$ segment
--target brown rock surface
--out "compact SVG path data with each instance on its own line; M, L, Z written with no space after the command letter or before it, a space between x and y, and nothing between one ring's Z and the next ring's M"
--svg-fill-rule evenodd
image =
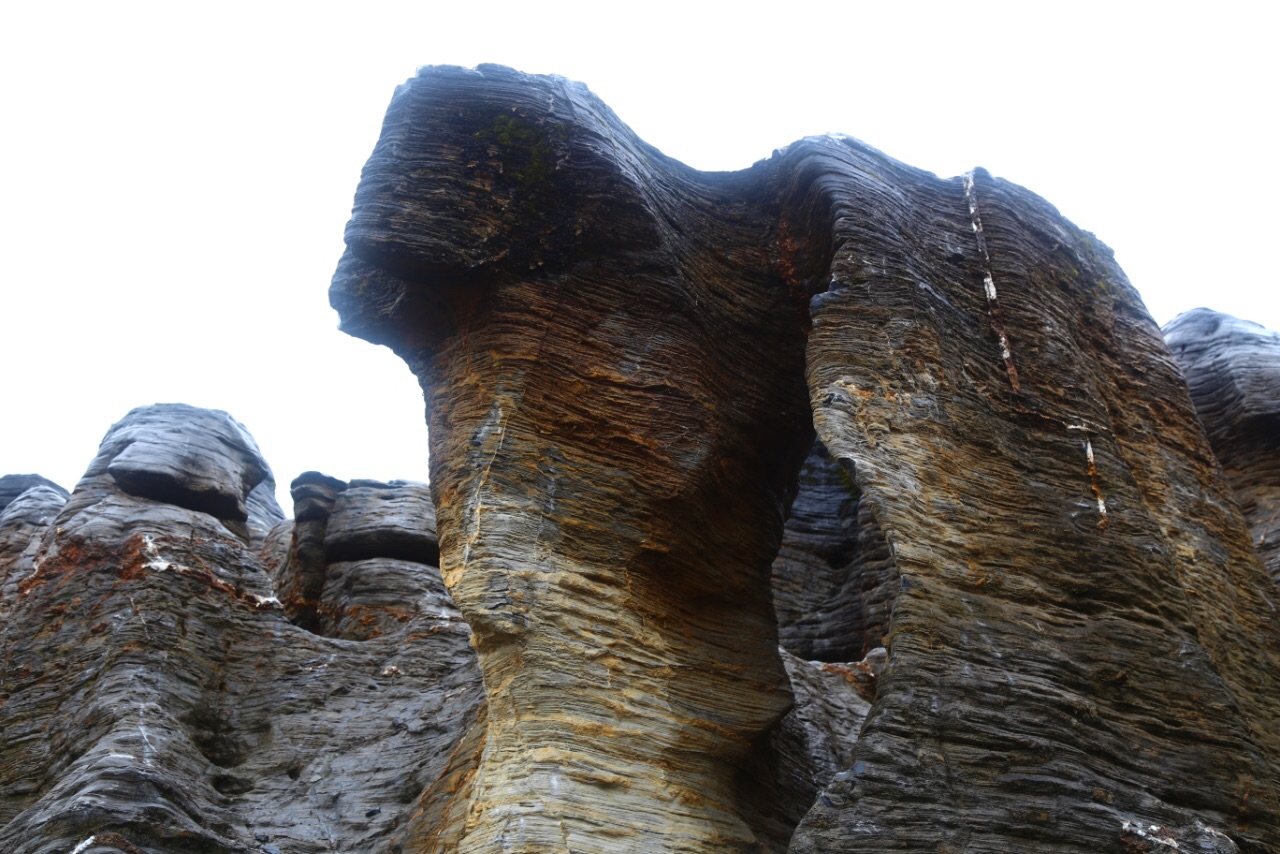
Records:
M767 583L798 466L811 441L802 377L805 294L788 289L764 252L773 222L761 205L753 176L705 176L646 151L584 90L488 68L484 74L450 69L421 76L399 91L360 188L333 297L346 324L404 354L427 388L432 467L444 578L474 634L490 702L487 737L463 850L748 850L756 836L734 801L734 771L790 704ZM719 226L714 232L682 227L700 217ZM403 303L384 322L388 299ZM672 192L650 195L664 181Z
M767 584L801 459L811 444L809 402L819 438L870 515L862 526L845 507L824 525L881 531L892 563L875 582L889 656L859 738L790 840L792 851L1149 850L1175 845L1219 852L1277 847L1278 637L1269 584L1159 333L1105 248L1032 194L980 171L942 181L845 138L808 138L739 173L696 173L643 144L581 85L489 67L425 70L398 91L361 183L331 298L349 332L393 347L420 377L427 399L444 580L473 628L491 707L461 850L727 851L779 845L743 776L779 739L764 735L787 707ZM865 580L832 574L813 591L847 634L838 654L856 658L869 642L852 620ZM779 601L779 614L808 613L813 604Z
M823 140L794 146L790 203L808 223L828 223L833 235L828 289L815 300L807 370L818 434L834 457L849 463L889 542L902 581L887 642L889 658L848 774L837 777L796 831L792 850L1119 850L1128 826L1159 827L1188 844L1206 827L1222 850L1268 850L1277 842L1277 623L1266 580L1160 335L1106 249L1032 194L978 171L962 180L941 181L845 140Z
M1249 524L1254 545L1273 579L1280 581L1280 334L1253 323L1203 308L1181 314L1164 328L1166 342L1187 379L1193 402Z

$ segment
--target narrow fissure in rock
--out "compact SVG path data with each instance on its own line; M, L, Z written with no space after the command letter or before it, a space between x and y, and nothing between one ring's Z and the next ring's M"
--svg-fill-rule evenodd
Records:
M828 662L857 662L872 650L883 646L892 612L892 599L899 578L888 545L871 509L849 471L833 458L817 439L801 470L798 492L784 530L781 548L773 566L773 592L781 646L800 659Z

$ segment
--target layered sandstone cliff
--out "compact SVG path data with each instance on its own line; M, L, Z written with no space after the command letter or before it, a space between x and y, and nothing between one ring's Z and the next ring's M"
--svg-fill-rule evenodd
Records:
M294 519L285 521L271 499L271 473L246 431L226 414L173 405L137 409L111 430L70 499L52 484L14 480L0 512L0 849L13 852L326 851L1125 851L1263 852L1280 849L1280 596L1253 546L1271 561L1275 394L1280 368L1265 334L1201 315L1168 330L1172 355L1108 250L1033 194L982 172L940 180L844 137L807 138L738 173L697 173L643 143L582 85L486 66L425 69L398 91L361 182L331 298L347 331L395 349L418 375L428 404L432 485L340 480L310 471L293 481Z
M427 395L443 575L472 630L491 704L485 748L470 797L478 816L461 849L751 850L768 836L741 779L788 703L766 591L801 456L819 438L809 469L838 486L826 527L796 524L795 539L860 576L807 577L799 617L783 602L783 638L804 655L856 657L883 641L888 659L850 761L824 788L789 842L793 851L1070 849L1156 843L1264 848L1276 838L1277 626L1267 579L1161 336L1107 250L1035 196L981 172L943 181L844 138L805 139L740 173L697 173L647 147L580 85L485 67L426 70L399 90L361 183L332 297L348 331L394 348L420 377ZM843 532L843 551L821 541Z

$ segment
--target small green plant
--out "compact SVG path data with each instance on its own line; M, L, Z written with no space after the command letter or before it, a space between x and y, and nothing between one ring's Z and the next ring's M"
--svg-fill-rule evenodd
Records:
M516 114L503 112L497 115L490 126L476 132L474 136L478 142L497 148L500 161L500 182L524 199L532 215L537 213L537 199L550 189L551 178L556 166L558 144L562 145L569 135L565 125L543 125L528 120Z

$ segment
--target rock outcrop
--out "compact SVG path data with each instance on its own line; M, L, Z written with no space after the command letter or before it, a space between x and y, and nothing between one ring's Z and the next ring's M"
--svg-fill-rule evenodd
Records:
M912 850L1267 850L1278 844L1278 626L1266 577L1160 334L1106 248L1032 194L982 172L943 181L843 137L808 138L739 173L697 173L645 145L581 85L489 67L425 69L398 91L361 182L331 298L348 332L394 348L417 374L426 393L443 577L472 630L491 707L462 850L729 851L777 847L749 780L789 704L768 582L805 600L779 603L784 641L804 655L854 658L883 641L888 654L857 741L793 833L793 852ZM770 570L813 431L833 462L800 510L787 555Z
M844 137L807 138L738 173L698 173L644 144L582 85L486 66L425 69L398 91L362 181L331 296L346 331L393 348L420 377L429 412L432 482L345 480L309 471L292 481L293 519L275 506L273 474L247 431L227 414L175 404L138 408L113 427L73 493L28 474L0 479L0 851L20 854L389 852L1264 852L1280 850L1280 635L1274 562L1277 338L1230 319L1193 312L1167 331L1174 358L1106 248L1029 192L982 172L941 180Z
M1186 377L1196 409L1249 524L1254 545L1273 579L1280 583L1280 334L1251 323L1205 309L1198 309L1182 314L1164 328L1166 341Z
M438 833L446 805L425 796L468 751L464 735L483 719L483 698L466 627L445 601L438 569L430 565L429 525L415 525L412 554L403 549L409 516L423 505L422 486L339 484L352 495L341 530L361 545L354 551L338 548L322 601L324 635L286 620L269 568L253 541L281 515L270 493L258 491L271 473L245 429L223 413L167 404L135 410L109 431L100 452L55 520L45 521L36 558L5 591L0 678L0 850L17 854L56 852L290 852L423 850L411 837ZM388 619L376 609L390 593L398 599ZM41 489L37 485L16 498L2 516ZM283 559L290 561L297 546L285 545Z

